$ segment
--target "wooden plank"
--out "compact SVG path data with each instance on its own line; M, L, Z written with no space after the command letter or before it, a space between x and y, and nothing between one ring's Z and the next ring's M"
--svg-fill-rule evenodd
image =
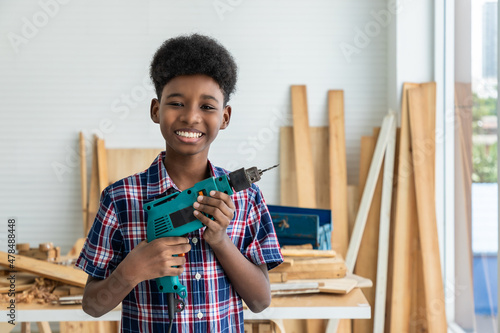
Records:
M426 299L424 289L424 284L422 258L418 221L416 221L417 223L411 226L411 230L412 234L411 239L411 249L410 253L411 269L412 273L410 286L411 294L410 323L409 332L412 333L428 332L428 328L426 310Z
M98 170L99 188L101 192L109 185L107 161L105 144L104 140L100 138L97 138L97 154Z
M108 148L106 151L108 175L108 182L111 184L119 180L132 175L136 173L141 172L147 169L162 150L162 148L132 148L128 149L114 148Z
M310 127L310 133L311 139L315 181L316 197L316 208L325 209L330 209L330 189L329 178L330 180L328 159L329 153L328 147L329 139L328 127ZM331 221L335 221L334 217Z
M282 248L281 251L282 255L286 257L312 257L335 258L337 255L335 251L333 250L325 250L303 249L292 249Z
M378 241L380 209L380 195L382 188L382 175L379 176L368 215L365 228L359 249L358 256L354 273L367 278L376 283ZM365 186L377 139L372 136L363 136L361 139L361 147L359 169L359 193L362 194ZM353 321L353 333L372 332L373 328L373 318L375 299L375 288L362 289L366 299L371 306L371 315L370 319Z
M378 138L377 142L369 170L366 184L364 188L359 210L357 215L346 258L346 264L348 271L353 272L355 267L358 254L372 201L383 160L391 129L395 121L395 117L393 113L388 113L384 118L380 134ZM339 323L333 323L331 326L336 329Z
M280 248L283 250L284 249L291 249L295 250L299 249L306 250L312 250L313 248L312 244L308 243L307 244L293 245L284 245Z
M87 177L87 168L86 153L85 140L83 132L79 132L79 137L80 162L81 186L81 202L82 210L83 228L83 232L85 232L87 228L88 214L88 200Z
M84 237L88 234L91 227L93 223L99 207L99 200L100 196L99 183L98 164L97 149L97 142L98 138L95 134L94 139L92 146L92 164L91 173L89 194L88 207L87 209L88 213L88 219L86 228L84 231Z
M280 130L280 204L287 206L298 206L297 184L296 179L295 156L293 137L293 131L292 127L281 127Z
M424 285L424 291L426 299L426 313L429 333L446 332L447 326L445 308L443 282L442 278L436 216L435 197L435 129L436 94L435 83L431 83L408 91L411 135L413 148L412 152L415 174L415 183L417 206L423 269Z
M410 307L411 301L410 287L412 279L410 267L412 262L410 259L411 230L411 226L417 224L417 217L413 163L411 155L411 145L408 108L407 90L413 87L418 87L418 84L408 83L404 83L402 96L401 123L400 138L398 156L399 165L396 179L397 185L396 211L394 231L393 270L391 299L390 303L391 315L389 325L391 332L408 332L410 324Z
M19 255L15 255L15 264L16 270L32 273L54 280L63 282L72 285L80 287L85 287L88 275L84 272L82 270L71 267L59 265L52 263ZM0 266L6 267L10 267L9 254L0 250Z
M344 277L345 278L331 280L327 283L326 283L322 286L319 287L319 291L323 293L346 294L356 287L358 283L357 280Z
M272 270L276 273L287 273L287 280L308 279L340 278L346 276L346 267L344 262L334 258L321 261L306 261L303 263L294 262L294 264L288 268L280 268L281 265Z
M34 284L18 284L18 282L16 280L15 292L18 293L26 290L34 286ZM8 291L12 291L12 289L10 286L6 287L2 287L4 286L0 287L0 294L5 294L10 292Z
M309 130L312 146L311 146L314 169L314 178L316 194L316 208L330 209L329 169L328 164L324 160L328 161L328 137L329 135L327 127L311 127ZM293 128L282 128L280 134L280 156L281 204L284 205L298 206L297 184L296 181L297 174L295 166L295 151L293 133ZM321 277L340 277L344 275L344 270L334 274L333 276L331 272L320 272L311 276L311 272L292 275L286 278L293 279L308 277L312 278ZM318 326L322 327L326 325L324 320L307 320L307 325L311 329Z
M379 174L370 209L367 217L365 229L360 246L354 273L369 279L375 284L376 280L379 227L380 208L382 185L382 174ZM360 172L359 175L359 185L360 193L363 193L370 165L372 160L377 138L373 136L361 138ZM361 320L353 321L353 333L373 332L374 307L375 301L375 288L367 288L362 290L371 307L371 318L366 320Z
M356 261L359 248L363 234L369 210L375 189L378 177L383 160L385 150L390 133L390 129L395 119L393 114L387 114L384 118L380 135L378 139L368 175L367 182L362 197L352 236L350 241L346 259L346 265L348 270L353 272Z
M328 95L329 125L329 149L330 201L330 208L332 211L332 218L335 223L335 228L331 235L332 245L332 249L337 251L345 257L348 245L348 216L347 193L347 178L346 155L345 140L344 117L344 96L342 90L329 90Z
M378 251L376 279L376 293L374 311L373 332L383 332L385 324L386 297L387 279L389 252L389 240L391 213L392 193L396 138L396 125L393 121L391 132L386 151L384 161L383 179L379 229Z
M13 330L15 326L7 322L0 322L0 332L6 333L10 333Z
M291 101L292 105L294 142L296 177L298 201L299 207L310 208L316 208L316 194L313 159L312 155L307 105L307 99L306 86L302 85L291 86Z
M293 127L282 127L280 130L280 204L288 206L299 206L298 201L297 186L296 179L297 175L295 165L295 150L293 134ZM324 163L328 155L328 127L310 127L310 135L312 146L312 152L313 158L317 208L330 209L329 190L329 172L328 163Z
M280 273L269 272L268 274L270 283L279 283L286 282L288 279L287 274L286 272Z
M393 187L392 196L391 215L389 241L389 252L388 263L387 278L386 303L385 330L386 333L390 333L391 311L390 305L392 298L392 280L394 272L393 269L394 233L394 224L396 212L397 185L397 179L399 164L398 154L399 150L399 146L400 128L396 129L395 157L393 177Z
M348 226L349 224L348 232L348 236L350 239L353 230L357 212L359 205L359 191L358 186L354 185L348 185L348 200L347 198L348 206Z

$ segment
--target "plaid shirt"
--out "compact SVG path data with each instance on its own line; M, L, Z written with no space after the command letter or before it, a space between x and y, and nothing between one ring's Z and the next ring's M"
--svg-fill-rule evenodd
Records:
M162 162L166 152L162 152L147 170L116 182L104 190L101 196L100 207L85 244L76 265L95 278L103 279L108 277L130 251L140 242L146 238L146 216L142 206L164 193L171 194L179 190L168 175ZM234 289L208 243L203 240L203 228L187 234L192 249L188 254L184 272L179 276L179 280L186 288L185 310L176 314L173 332L243 332L243 311L241 299ZM232 199L236 208L234 217L227 229L228 234L233 242L245 257L256 265L267 264L268 269L272 269L283 261L270 215L259 188L254 184L251 188L233 194ZM138 284L122 301L122 332L167 332L169 323L166 294L159 292L155 280L147 280ZM228 173L225 169L212 166L209 161L212 176L218 177Z

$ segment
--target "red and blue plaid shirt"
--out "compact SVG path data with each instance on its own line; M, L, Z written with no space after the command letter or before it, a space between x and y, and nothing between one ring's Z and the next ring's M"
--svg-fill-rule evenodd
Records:
M165 193L170 194L179 190L168 175L162 162L165 155L163 151L147 170L116 182L104 190L101 196L100 207L85 244L76 265L93 277L101 279L107 278L129 252L139 243L146 238L146 216L143 208L144 204ZM176 314L173 332L243 332L243 311L241 298L234 289L208 243L203 240L203 228L186 235L190 239L191 250L188 254L184 272L179 276L179 280L187 289L184 311ZM251 188L233 194L232 199L236 208L234 217L227 229L228 234L235 245L248 260L257 265L266 264L269 270L280 264L283 260L271 218L260 190L254 183ZM166 294L159 292L155 280L147 280L138 284L122 301L122 332L167 332L169 323ZM212 166L209 161L212 176L218 177L229 173L224 169Z

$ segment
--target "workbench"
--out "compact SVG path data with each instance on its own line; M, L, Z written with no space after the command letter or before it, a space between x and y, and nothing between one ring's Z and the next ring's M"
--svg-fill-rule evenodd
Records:
M247 309L244 310L244 318L248 320L289 319L338 319L342 318L351 319L365 319L370 318L370 307L360 288L356 288L346 295L330 294L306 294L283 296L274 296L269 308L260 313L254 313ZM80 305L56 305L22 304L16 304L16 323L25 322L50 322L73 321L120 321L122 308L118 307L103 316L98 318L94 318L84 313ZM6 321L8 312L6 309L7 304L0 304L0 316L2 323Z

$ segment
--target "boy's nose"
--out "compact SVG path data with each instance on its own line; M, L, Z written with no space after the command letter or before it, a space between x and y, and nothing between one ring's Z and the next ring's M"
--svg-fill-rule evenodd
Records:
M181 119L184 122L189 124L193 123L197 123L199 122L201 117L200 112L200 111L197 106L193 105L194 106L188 106L182 114Z

